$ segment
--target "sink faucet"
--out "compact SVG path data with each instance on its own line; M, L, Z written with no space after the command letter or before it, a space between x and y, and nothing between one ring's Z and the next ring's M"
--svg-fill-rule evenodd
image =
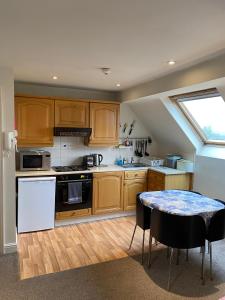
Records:
M131 164L134 163L134 159L135 158L131 157Z
M126 158L123 158L123 164L127 163L127 162Z

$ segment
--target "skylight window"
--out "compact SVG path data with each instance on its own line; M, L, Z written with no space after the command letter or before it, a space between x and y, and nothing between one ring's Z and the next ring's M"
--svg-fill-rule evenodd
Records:
M201 91L193 93L180 95L172 97L170 98L176 99L177 103L186 116L197 131L205 143L210 144L225 144L225 101L216 89L211 89L209 90Z

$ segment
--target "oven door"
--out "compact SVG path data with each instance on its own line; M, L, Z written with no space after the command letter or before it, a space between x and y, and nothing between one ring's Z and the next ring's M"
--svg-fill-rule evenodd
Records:
M56 187L56 212L65 211L75 210L78 209L91 208L92 206L92 180L86 179L84 180L74 180L58 181Z

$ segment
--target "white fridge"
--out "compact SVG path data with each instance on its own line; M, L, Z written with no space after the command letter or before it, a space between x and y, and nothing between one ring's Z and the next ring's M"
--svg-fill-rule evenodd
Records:
M18 217L17 221L18 227L18 233L36 231L54 228L55 216L55 201L56 177L31 177L29 178L18 178Z

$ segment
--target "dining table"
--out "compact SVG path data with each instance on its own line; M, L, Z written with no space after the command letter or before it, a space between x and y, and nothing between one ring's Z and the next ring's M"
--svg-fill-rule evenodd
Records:
M169 213L184 216L188 216L199 215L205 220L206 226L208 225L212 216L218 211L225 208L225 206L223 203L209 197L191 191L177 190L164 190L162 191L144 192L139 195L140 201L146 206L152 209L157 209Z

